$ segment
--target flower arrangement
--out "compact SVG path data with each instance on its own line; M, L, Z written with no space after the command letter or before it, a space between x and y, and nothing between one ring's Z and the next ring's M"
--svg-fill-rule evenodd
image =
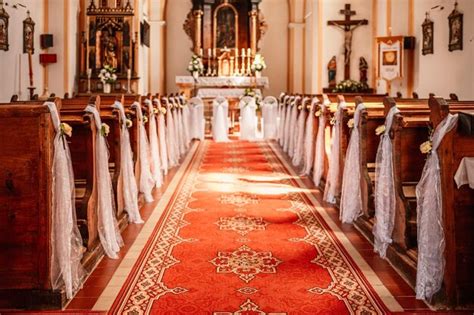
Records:
M257 54L256 53L255 58L251 66L251 71L254 73L264 71L262 70L266 69L266 64L264 58L261 54Z
M430 125L429 130L429 136L427 141L423 142L420 146L420 150L422 154L424 154L429 155L432 151L432 139L434 132L434 130Z
M355 123L353 118L352 118L348 121L347 126L352 129L353 128L354 128Z
M331 126L332 125L335 125L336 123L336 118L337 117L333 116L330 121Z
M257 94L255 90L250 88L246 88L244 92L244 94L241 98L241 99L246 96L249 96L254 98L256 103L257 109L259 109L261 105L261 96L258 94Z
M164 107L160 107L160 110L161 114L165 115L167 113L167 109Z
M315 116L318 117L320 117L322 114L322 109L320 108L315 112Z
M142 119L143 124L146 124L148 121L148 117L144 115Z
M72 137L72 128L69 124L65 123L61 123L60 126L60 131L62 136L65 136Z
M110 128L106 123L102 123L101 127L100 132L103 137L107 137L110 132Z
M201 59L198 55L193 55L191 60L189 63L187 70L194 76L195 74L200 75L202 74L204 70L204 66Z
M385 125L381 125L377 127L375 131L375 134L378 136L382 135L385 131L386 129Z
M353 93L364 92L368 90L369 88L367 84L366 83L362 83L354 80L344 80L336 85L335 89L333 89L333 93Z
M112 84L117 81L116 69L109 65L105 65L103 69L101 69L98 76L102 83L105 84Z
M126 126L127 128L131 128L133 126L133 122L132 120L127 118L126 121Z

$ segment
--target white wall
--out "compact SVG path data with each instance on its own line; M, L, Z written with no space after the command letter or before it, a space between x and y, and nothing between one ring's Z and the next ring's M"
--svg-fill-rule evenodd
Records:
M422 97L427 97L430 92L432 92L439 96L448 97L450 93L455 93L462 99L474 99L474 1L470 0L458 0L459 8L464 14L464 50L449 52L448 47L449 36L448 23L448 16L451 12L454 6L452 0L417 0L415 10L415 35L417 39L415 63L417 65L415 69L419 75L415 76L414 90ZM445 6L444 11L436 11L431 13L431 18L434 22L434 54L422 56L421 51L422 32L421 27L425 17L425 11L438 4Z
M9 22L9 42L10 46L8 51L0 51L0 67L2 74L2 78L0 86L0 102L8 102L13 94L20 94L20 99L25 100L29 98L29 92L26 88L29 86L28 65L28 55L23 53L23 21L27 15L26 11L22 8L15 10L10 7L5 8L10 17ZM36 88L35 93L41 94L43 90L43 68L39 62L40 45L39 36L43 31L43 12L42 2L35 0L25 0L21 3L26 5L31 12L31 16L35 23L35 36L34 38L35 52L32 58L33 63L34 85ZM21 82L18 81L21 75Z
M334 54L337 58L337 69L336 82L344 80L344 32L340 29L334 26L327 26L327 20L343 20L344 16L339 11L344 8L345 3L351 3L351 10L356 10L356 15L351 19L367 19L370 24L358 27L353 34L352 43L351 66L351 71L350 75L353 80L359 80L359 58L364 57L367 61L369 65L369 70L368 79L370 83L372 75L370 70L372 63L372 24L373 22L371 1L365 0L353 0L349 1L345 0L318 0L323 2L322 12L323 20L323 38L324 38L322 62L323 62L322 77L323 87L328 87L328 76L327 65Z

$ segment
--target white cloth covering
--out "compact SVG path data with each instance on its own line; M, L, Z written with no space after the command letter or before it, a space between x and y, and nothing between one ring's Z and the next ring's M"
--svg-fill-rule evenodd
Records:
M143 223L139 210L138 201L138 190L134 170L133 155L131 147L129 131L126 124L126 117L124 108L120 101L116 101L113 106L113 107L119 111L121 127L120 128L120 174L122 181L123 198L125 210L128 214L130 223Z
M239 105L241 117L240 122L240 140L247 140L252 141L256 139L257 124L256 107L257 109L255 98L249 96L245 96L240 100Z
M155 187L161 187L163 183L163 177L161 167L161 162L159 149L159 145L157 125L157 116L155 113L153 105L151 101L147 99L144 103L148 106L149 118L149 122L148 120L149 126L149 140L151 156L151 170L153 179L155 182Z
M177 159L179 164L179 160L183 153L182 140L182 135L181 133L182 129L180 124L179 113L179 109L177 105L176 101L174 97L171 97L172 110L171 110L173 121L175 140L174 144L175 146L175 151L177 154Z
M138 121L139 126L137 126L139 135L139 153L140 163L139 186L139 191L144 194L145 203L146 202L148 203L153 201L152 191L155 185L151 171L151 156L149 143L147 135L146 129L143 122L143 116L141 107L138 102L134 102L132 106L136 111L137 115Z
M332 139L331 151L329 161L329 167L328 172L327 179L324 192L323 199L329 203L336 204L336 197L338 193L338 189L340 173L340 125L342 122L343 116L343 112L346 107L346 103L341 101L335 114L335 123L332 128Z
M418 251L416 288L416 295L417 299L431 300L434 294L438 292L442 286L445 268L445 259L444 255L445 243L445 238L443 228L443 215L441 179L439 159L437 150L445 135L451 131L456 126L458 119L458 115L449 114L436 128L432 137L432 150L425 163L421 178L416 187L417 207L417 229Z
M51 249L51 282L53 290L60 290L64 288L68 299L72 298L75 292L77 292L81 287L85 277L85 272L81 264L84 249L81 235L77 226L77 222L75 206L74 183L74 176L72 166L72 162L68 144L65 138L61 133L59 117L55 103L47 101L44 105L48 107L51 114L52 123L56 132L54 140L54 152L52 168L52 200Z
M304 143L305 125L307 117L307 111L305 107L310 99L309 97L305 97L302 102L301 109L298 114L297 124L296 128L296 132L294 135L294 144L292 164L297 167L302 163L304 152Z
M294 153L296 139L297 131L298 126L297 126L299 110L298 109L298 105L302 97L298 96L297 96L293 102L289 124L289 128L288 149L288 153L290 157L293 157Z
M194 97L189 100L191 116L191 137L194 139L198 139L203 141L205 137L205 127L204 108L204 104L201 98Z
M167 112L166 115L166 139L168 158L168 162L169 168L176 167L179 163L179 152L177 152L176 138L175 133L174 121L172 111L172 107L168 99L169 98L164 98L166 105Z
M262 107L263 129L263 138L267 140L276 139L277 135L278 119L278 102L276 98L272 96L267 96L263 101Z
M213 100L213 106L212 130L213 140L219 142L225 142L229 141L228 136L228 126L227 119L228 103L227 98L219 97Z
M181 96L179 97L182 107L182 112L183 128L183 132L186 151L188 151L192 140L191 133L191 116L189 107L189 103L187 103L185 98L183 97L185 96Z
M325 149L325 142L326 118L326 113L327 107L330 104L328 100L324 100L322 104L320 104L320 115L318 119L318 129L316 139L314 159L313 174L313 181L317 188L321 183L321 179L324 172L325 154L326 154Z
M168 165L168 156L166 138L166 130L165 115L161 111L162 106L160 100L156 99L153 100L159 111L157 116L158 132L160 155L161 166L164 175L167 175L169 166Z
M375 212L375 222L373 227L374 241L374 252L379 253L380 257L385 258L387 248L392 242L392 235L395 222L396 206L396 195L394 179L393 153L392 146L392 142L389 135L395 115L399 113L398 108L394 106L390 110L387 115L385 122L385 130L381 137L376 156L376 175L374 196Z
M454 177L455 181L457 185L458 189L462 186L466 184L468 184L471 189L474 189L474 157L464 157L461 161Z
M291 115L293 108L294 96L291 96L288 100L286 107L285 121L283 135L283 150L284 152L288 152L289 139L290 135L290 127Z
M361 184L361 172L362 172L360 160L360 127L361 113L366 108L364 103L358 104L354 113L354 125L352 129L349 142L344 166L343 175L340 208L340 218L343 224L344 223L352 224L363 212Z
M288 95L287 95L283 97L283 101L279 104L279 116L278 135L278 141L281 147L283 147L284 135L285 128L286 112L286 103L289 97Z
M309 176L313 167L314 157L315 150L314 149L315 144L314 133L314 119L315 119L314 115L317 105L319 101L317 97L314 97L311 102L305 125L304 144L303 168L301 174L304 176Z
M88 105L85 110L93 115L97 131L96 136L95 161L95 181L97 197L96 209L98 220L98 230L99 238L106 254L110 258L115 259L119 258L117 254L120 250L120 247L123 246L123 242L116 218L113 196L113 190L111 178L108 165L109 155L106 142L106 138L101 133L102 124L98 110L92 105Z

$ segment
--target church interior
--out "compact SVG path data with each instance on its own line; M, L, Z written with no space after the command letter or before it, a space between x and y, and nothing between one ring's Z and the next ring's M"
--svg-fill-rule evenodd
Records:
M474 44L474 0L0 0L0 205L0 314L274 314L470 314L474 313Z

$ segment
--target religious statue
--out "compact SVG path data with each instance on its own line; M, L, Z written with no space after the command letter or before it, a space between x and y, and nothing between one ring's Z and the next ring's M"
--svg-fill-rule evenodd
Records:
M350 58L352 50L352 39L354 30L360 26L364 24L365 25L362 20L361 22L348 30L347 30L346 26L342 26L337 24L331 24L343 30L344 32L344 43L345 65L349 65L350 63Z
M368 64L364 57L360 57L359 64L360 78L360 82L363 84L367 85L368 79L367 73L368 71Z
M327 67L328 71L328 79L329 87L331 88L336 86L336 77L337 65L336 56L333 56L329 62Z

